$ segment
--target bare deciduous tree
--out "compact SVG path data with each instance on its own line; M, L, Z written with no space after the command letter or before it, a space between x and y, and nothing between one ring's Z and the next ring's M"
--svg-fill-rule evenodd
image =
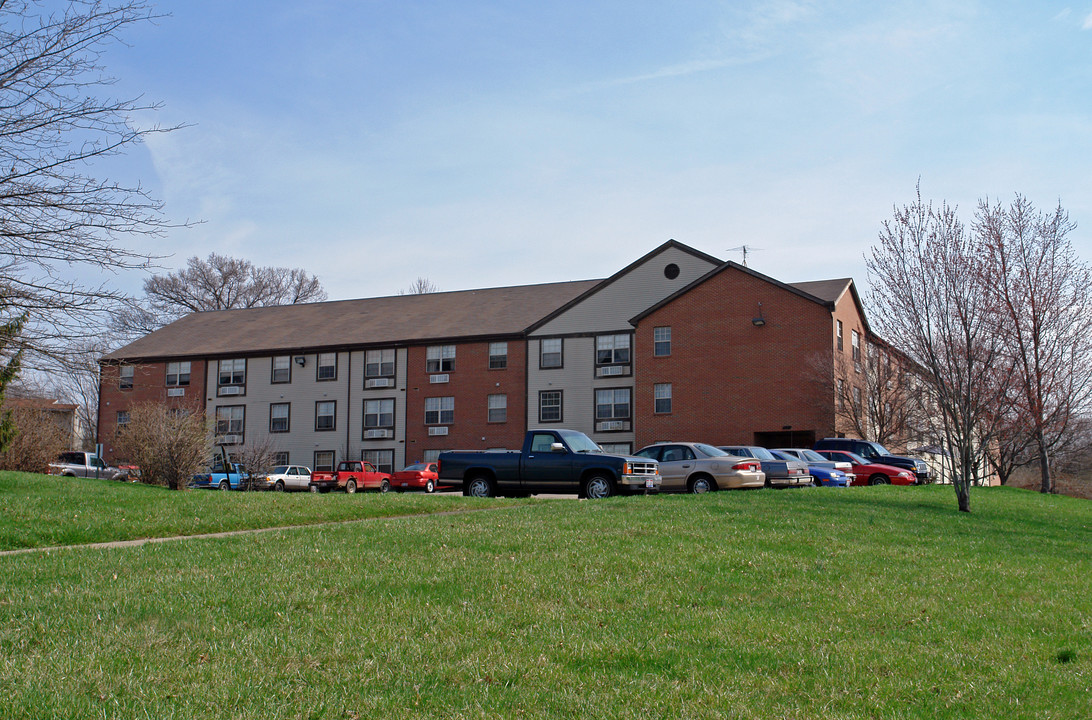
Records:
M266 434L248 440L246 444L231 449L230 453L233 460L242 464L246 471L248 476L242 484L244 490L256 490L265 489L264 479L272 470L276 453L274 441L271 436Z
M1001 341L994 332L985 264L976 244L952 208L945 203L938 209L922 201L919 188L915 203L895 210L893 219L884 222L879 241L866 260L872 287L870 308L881 335L927 374L938 412L959 511L970 512L969 488L977 482L984 466L985 447L992 438L991 413L1003 388L995 372Z
M122 299L121 293L102 284L90 286L75 279L81 275L149 267L152 258L123 246L120 239L137 235L159 235L166 226L159 204L139 183L94 176L95 163L139 144L147 135L172 128L134 128L129 119L139 112L157 108L141 98L119 99L105 95L111 81L101 65L102 53L130 26L156 17L142 0L45 2L41 0L10 0L0 3L0 293L5 299L4 319L27 316L19 342L31 351L28 366L36 354L64 355L68 341L100 326L112 305Z
M1067 236L1075 227L1060 205L1050 214L1039 213L1025 197L1018 195L1008 207L980 202L976 229L989 259L990 287L996 297L996 331L1014 371L1016 422L1028 427L1040 469L1042 493L1054 491L1050 459L1056 447L1066 442L1071 420L1089 407L1092 391L1092 268L1079 260Z
M113 326L133 336L147 334L191 312L271 306L323 301L328 296L316 277L301 269L277 267L258 267L249 261L211 253L206 261L192 256L183 269L164 275L154 275L144 282L144 299L119 311L114 317Z
M199 412L170 408L164 403L144 403L133 406L130 412L130 421L117 439L118 455L140 468L142 482L166 486L173 490L184 490L194 474L205 468L213 451L212 433L208 422Z
M439 291L439 287L427 278L423 277L418 277L416 281L406 290L400 290L398 295L413 295L434 293Z
M60 454L67 448L68 438L51 413L37 408L27 407L17 407L10 410L10 416L15 432L7 447L0 454L0 469L39 473L45 473L49 463L54 462Z

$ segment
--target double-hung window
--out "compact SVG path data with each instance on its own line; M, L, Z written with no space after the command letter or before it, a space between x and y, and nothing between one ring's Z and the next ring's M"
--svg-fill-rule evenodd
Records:
M560 338L548 338L540 341L540 368L544 369L551 368L559 368L563 367L563 340Z
M364 426L365 430L374 429L388 429L394 427L394 417L395 401L392 397L388 399L364 400Z
M167 362L166 375L166 385L169 387L188 386L190 384L191 370L191 361Z
M394 450L363 450L361 459L365 462L369 463L374 467L376 471L389 474L394 472Z
M316 380L321 381L335 380L337 376L337 353L319 353L317 356Z
M836 346L838 351L843 351L844 347L843 332L843 322L840 320L836 320Z
M215 429L216 441L220 444L244 444L245 406L241 405L234 406L217 406L215 413L216 422Z
M315 431L331 431L336 429L336 401L317 401L315 407Z
M395 374L395 350L392 348L388 349L383 349L369 350L366 353L365 364L365 378L370 378L393 377Z
M855 370L860 373L861 369L861 359L860 336L857 330L851 331L852 355L852 359L855 365Z
M291 356L276 356L272 358L272 370L271 383L287 383L291 382L291 368L292 360Z
M242 358L219 361L219 367L218 384L221 386L240 386L245 384L246 370L246 360Z
M487 396L487 421L491 423L502 423L507 421L507 394L492 394Z
M489 344L489 369L505 369L507 366L507 354L508 356L507 342L495 342Z
M672 384L668 383L659 383L654 385L654 412L658 414L672 413Z
M654 327L654 356L658 357L669 356L671 353L671 333L672 329L670 326Z
M539 422L561 422L563 418L562 390L551 390L549 391L540 391L539 396Z
M630 418L630 388L615 388L613 389L602 389L596 390L596 420L621 420Z
M427 348L426 355L426 372L431 373L442 373L454 371L455 366L456 346L452 345L446 345L444 346L431 346Z
M290 403L272 403L270 406L270 426L269 431L272 433L282 433L289 432L290 408Z
M135 369L134 365L121 365L119 368L119 389L124 390L128 390L133 388Z
M617 335L602 335L596 337L596 365L613 365L628 364L630 360L630 335L625 334Z
M454 396L449 397L434 397L425 399L425 424L429 425L450 424L454 422Z

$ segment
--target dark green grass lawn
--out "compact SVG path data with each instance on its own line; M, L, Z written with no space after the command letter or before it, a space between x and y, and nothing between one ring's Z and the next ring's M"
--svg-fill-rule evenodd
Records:
M825 718L1092 718L1092 506L1089 502L1004 489L974 491L971 515L958 514L952 489L877 487L528 503L494 512L424 516L118 549L55 550L0 558L0 717L307 718L442 717ZM381 507L387 497L339 498Z

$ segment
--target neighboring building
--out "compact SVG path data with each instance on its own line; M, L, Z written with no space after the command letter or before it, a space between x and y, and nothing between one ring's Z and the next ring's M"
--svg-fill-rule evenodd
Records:
M215 421L218 440L231 446L270 436L282 462L327 469L341 460L364 458L385 470L436 457L442 450L518 447L526 429L545 425L578 428L612 451L630 451L655 440L684 439L719 443L804 444L837 431L833 398L810 374L832 371L836 353L853 353L852 337L864 338L868 326L851 279L788 285L732 262L724 262L671 240L607 279L191 314L102 358L99 429L107 460L117 461L112 442L136 402L159 401L200 411Z
M42 413L42 417L57 425L65 439L65 448L71 450L77 450L81 448L81 439L84 434L82 425L79 421L76 405L64 403L52 398L28 397L18 397L6 396L3 403L3 410L10 410L23 409Z

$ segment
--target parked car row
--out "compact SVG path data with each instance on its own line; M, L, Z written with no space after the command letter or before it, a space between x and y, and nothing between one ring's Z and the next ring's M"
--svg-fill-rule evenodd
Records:
M283 465L274 467L269 473L253 484L248 483L249 477L243 465L217 458L208 472L195 475L189 486L196 488L210 488L224 490L254 489L281 492L296 491L325 492L337 490L351 494L364 490L374 490L384 493L389 491L422 490L428 494L442 488L438 481L437 463L420 463L408 466L403 470L390 474L378 471L367 461L347 461L340 463L337 469L332 471L314 471L303 465Z

